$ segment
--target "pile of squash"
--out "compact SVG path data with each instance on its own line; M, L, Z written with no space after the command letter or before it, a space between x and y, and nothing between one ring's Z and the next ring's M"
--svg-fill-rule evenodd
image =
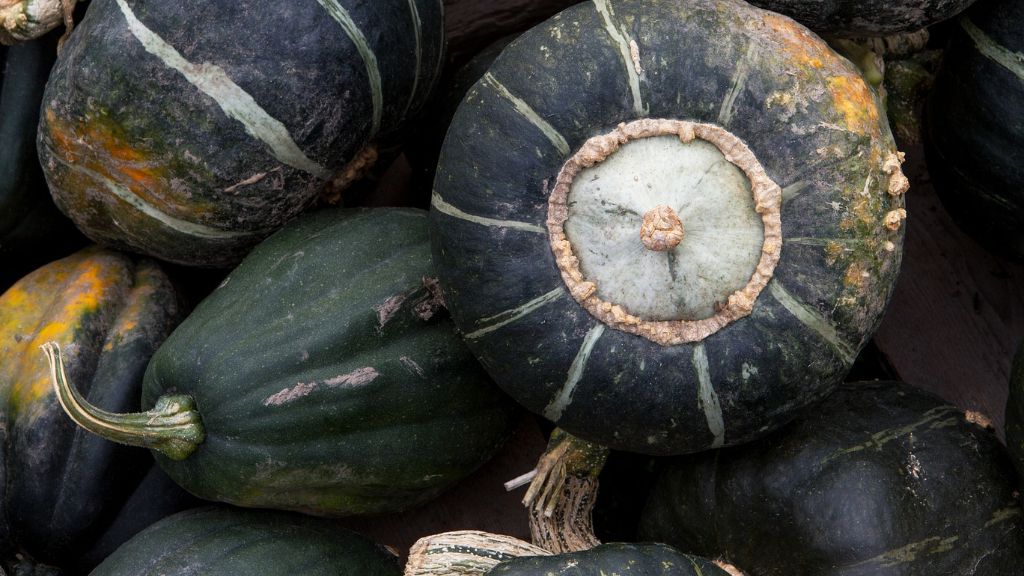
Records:
M1012 1L964 0L590 0L586 1L318 0L178 3L146 0L0 0L0 67L0 568L8 574L708 575L807 576L1019 574L1024 548L1019 474L1024 473L1024 353L1012 382L1004 447L986 420L900 382L843 382L884 315L903 260L908 182L896 141L921 134L949 211L992 250L1018 259L1024 252L1024 97L1024 48L1024 8ZM555 430L535 470L521 479L534 542L471 530L424 537L406 556L339 526L334 518L404 513L456 486L495 455L524 416ZM638 543L602 544L590 518L610 450L634 453L651 464L629 501ZM928 56L947 38L950 42L936 78ZM386 168L411 164L403 181Z

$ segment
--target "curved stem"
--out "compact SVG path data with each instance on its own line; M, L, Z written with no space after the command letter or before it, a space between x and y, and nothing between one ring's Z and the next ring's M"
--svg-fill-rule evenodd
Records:
M191 397L184 395L160 396L154 408L146 412L122 414L111 413L92 405L68 382L59 345L53 341L40 346L49 361L51 381L61 407L76 424L88 431L110 441L128 445L149 448L160 452L172 460L183 460L193 453L206 437L200 416Z

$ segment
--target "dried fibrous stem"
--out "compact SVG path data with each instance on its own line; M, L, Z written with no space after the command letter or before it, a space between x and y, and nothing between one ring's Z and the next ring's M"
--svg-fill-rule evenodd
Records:
M508 536L478 531L454 531L421 538L410 549L409 558L404 571L404 576L467 576L485 574L499 563L512 558L524 556L551 555L549 551L524 541Z
M354 183L366 177L375 166L379 157L379 152L376 144L370 143L363 147L353 159L327 183L321 196L321 201L329 205L336 205L341 201L344 191Z
M600 544L593 532L592 513L598 489L598 476L606 461L608 453L607 448L581 440L557 428L552 434L548 447L539 461L532 481L523 502L528 510L533 543L557 554L585 550Z

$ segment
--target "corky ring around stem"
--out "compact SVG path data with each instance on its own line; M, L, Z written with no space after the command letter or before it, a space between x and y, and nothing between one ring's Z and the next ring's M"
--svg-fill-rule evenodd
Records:
M701 341L730 323L751 314L756 299L771 279L780 257L782 244L781 219L781 189L767 174L751 150L735 135L718 126L679 120L655 119L642 119L618 126L612 133L592 137L563 165L549 199L547 226L551 247L563 279L571 295L593 316L608 326L643 337L665 346ZM677 136L684 144L698 138L716 146L728 161L743 171L750 182L755 211L760 215L763 225L763 241L759 260L747 284L731 294L712 316L696 320L649 320L635 316L618 304L601 299L597 294L597 285L585 277L564 227L569 216L569 195L574 179L584 170L604 161L625 144L633 140L658 136ZM668 226L660 241L652 236L650 245L641 230L641 237L647 247L653 249L669 249L669 242L683 241L681 224L677 231ZM661 212L650 215L651 222L672 219Z
M57 398L62 408L75 423L86 430L103 438L117 443L153 449L162 453L172 460L183 460L193 453L205 438L204 428L192 398L185 395L161 396L154 408L146 412L123 414L107 412L89 403L69 382L66 375L60 346L53 341L40 346L49 361L51 381Z

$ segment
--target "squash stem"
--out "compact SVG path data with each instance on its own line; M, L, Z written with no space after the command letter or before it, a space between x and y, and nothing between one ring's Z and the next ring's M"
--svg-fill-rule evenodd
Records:
M592 511L598 491L598 477L605 464L609 452L607 448L577 438L557 428L552 434L545 452L540 459L523 502L528 511L531 534L534 544L556 553L576 552L591 548L601 544L593 532Z
M56 342L48 342L41 347L49 362L51 381L61 407L76 424L90 432L110 441L128 445L153 449L173 460L183 460L193 453L205 438L204 429L193 399L185 395L170 395L160 397L152 410L138 413L118 414L105 411L89 403L69 382L66 375L61 350Z

